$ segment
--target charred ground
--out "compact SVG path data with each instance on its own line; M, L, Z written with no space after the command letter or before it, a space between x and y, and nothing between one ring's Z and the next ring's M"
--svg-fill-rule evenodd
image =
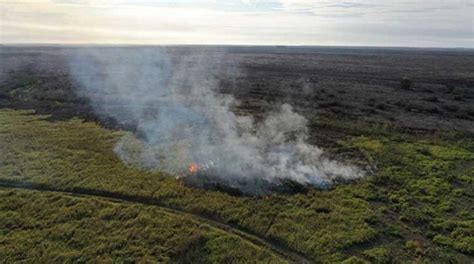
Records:
M175 208L234 226L317 262L376 263L402 263L417 261L449 263L469 263L473 261L474 145L473 129L474 73L474 53L468 50L384 49L352 48L226 47L166 47L168 52L178 54L195 52L224 55L221 62L240 67L218 74L221 92L232 94L243 103L233 110L238 113L250 113L258 118L282 101L290 103L310 120L311 142L323 147L334 157L353 160L374 169L374 174L359 181L334 186L325 191L309 188L292 195L277 194L258 198L230 196L224 191L210 191L188 188L172 178L156 173L143 172L124 166L111 150L121 132L101 128L125 128L134 131L134 124L118 124L113 120L95 114L88 100L77 93L78 84L71 79L66 66L68 54L84 47L1 47L0 122L0 180L13 184L19 182L66 192L86 188L98 193L113 193L114 197L150 197L164 206ZM276 261L276 256L238 239L194 223L188 226L175 225L174 215L167 221L154 224L161 214L158 209L143 210L139 207L117 209L101 204L97 214L90 212L91 200L73 203L59 194L39 194L27 191L2 191L0 234L2 259L17 261L40 257L74 261L100 258L126 261L139 258L178 262L194 259L205 261L247 262L251 257L235 249L251 247L256 250L260 261ZM91 233L108 234L108 218L117 226L113 241L100 238L88 243ZM14 245L26 245L26 241L38 241L54 249L46 256L40 247L31 252ZM156 227L172 225L176 232L144 231L149 226ZM47 116L7 109L31 109ZM45 222L44 212L51 212L52 220ZM137 47L106 47L119 50ZM179 242L187 233L190 241ZM164 47L140 47L150 49L164 49ZM29 205L33 196L38 203ZM82 122L74 117L98 123Z
M398 127L422 131L449 130L474 132L472 125L474 118L474 73L474 52L470 50L403 49L296 47L181 47L140 47L144 49L156 49L177 56L194 53L220 56L224 71L215 70L216 77L219 81L219 92L231 94L241 102L241 106L235 110L257 115L269 111L282 102L291 103L299 112L309 116L324 113L340 118L359 119L365 121L393 124ZM69 56L83 47L2 47L0 51L2 62L0 97L0 104L4 106L35 109L42 113L52 114L53 118L64 119L77 116L90 120L99 120L111 126L112 120L95 116L86 98L77 93L79 85L69 75L67 61ZM125 49L136 49L136 47L102 47L102 49L115 49L118 54Z

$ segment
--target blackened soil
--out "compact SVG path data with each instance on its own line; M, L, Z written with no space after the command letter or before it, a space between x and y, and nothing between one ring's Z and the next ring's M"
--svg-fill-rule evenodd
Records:
M197 53L220 58L219 68L215 70L215 75L219 80L219 92L234 95L242 104L234 110L241 114L249 113L257 117L283 103L290 103L299 112L309 117L322 113L341 118L381 123L387 123L413 131L425 131L450 130L474 133L474 50L400 49L362 48L296 47L215 47L181 46L176 47L102 47L102 49L116 49L117 54L128 49L158 49L174 56L192 53ZM93 110L88 98L83 97L79 91L80 85L70 75L68 68L68 59L71 54L85 47L23 47L1 46L0 51L0 108L33 109L40 113L51 115L51 119L67 119L76 117L99 122L108 127L122 127L133 130L133 123L119 124L107 116L98 116Z

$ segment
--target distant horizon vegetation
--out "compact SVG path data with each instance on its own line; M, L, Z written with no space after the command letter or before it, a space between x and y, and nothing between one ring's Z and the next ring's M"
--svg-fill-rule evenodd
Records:
M0 43L0 47L217 47L231 47L254 48L315 48L338 49L356 49L395 50L428 50L432 51L441 50L447 50L474 51L474 47L462 47L434 46L430 47L420 46L375 45L291 45L269 44L190 44L170 44L126 43L47 43Z

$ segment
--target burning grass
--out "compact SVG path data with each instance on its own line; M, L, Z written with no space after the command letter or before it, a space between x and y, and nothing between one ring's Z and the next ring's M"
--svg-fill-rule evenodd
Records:
M317 119L312 127L324 127L326 135L332 135L331 131L343 132L343 136L337 138L332 151L342 150L360 153L360 160L379 169L375 175L351 184L337 185L325 191L309 188L306 192L293 195L275 194L260 198L231 196L223 192L189 188L174 178L155 172L144 172L123 164L113 151L114 144L124 133L102 129L96 124L75 119L65 122L50 122L30 112L7 110L0 110L0 179L22 182L43 183L58 189L88 188L113 192L118 194L147 196L159 200L162 204L179 208L195 214L208 216L278 242L319 262L339 262L356 255L358 259L404 262L416 260L448 262L467 262L472 259L472 225L473 183L474 141L471 135L443 135L417 136L396 132L390 128L362 123L348 123L331 119ZM189 245L182 252L194 252L195 245L200 245L202 238L190 236ZM34 231L23 230L25 237L37 235ZM118 255L121 250L111 248L111 252ZM12 252L27 252L13 247ZM19 202L23 199L32 200L20 195ZM131 246L125 246L124 250L131 250ZM7 230L11 227L5 226L2 230Z

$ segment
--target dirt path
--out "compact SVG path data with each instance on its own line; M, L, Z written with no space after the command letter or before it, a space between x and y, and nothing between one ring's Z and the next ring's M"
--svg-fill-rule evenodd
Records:
M46 192L50 192L87 197L93 197L121 203L135 203L154 206L158 207L170 213L185 215L189 216L198 221L206 223L214 227L229 233L231 233L258 246L265 248L271 251L275 254L292 263L314 263L305 256L277 242L261 236L237 226L228 224L222 223L210 217L191 213L179 208L162 204L159 200L150 197L140 196L135 196L106 191L84 188L62 189L55 188L44 184L11 181L2 179L0 182L0 187L5 188L11 188L31 190Z

